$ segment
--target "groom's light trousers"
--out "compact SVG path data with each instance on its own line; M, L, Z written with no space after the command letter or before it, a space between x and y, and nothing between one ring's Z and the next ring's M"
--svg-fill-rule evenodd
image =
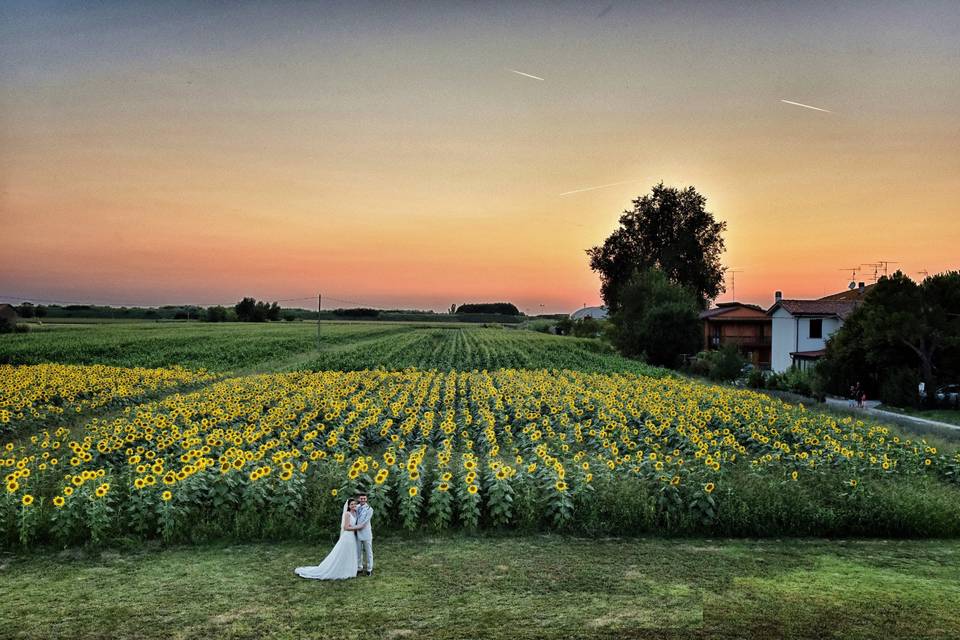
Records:
M357 561L358 571L363 565L363 556L366 555L366 571L372 571L374 565L373 561L372 540L357 540L357 550L358 556Z

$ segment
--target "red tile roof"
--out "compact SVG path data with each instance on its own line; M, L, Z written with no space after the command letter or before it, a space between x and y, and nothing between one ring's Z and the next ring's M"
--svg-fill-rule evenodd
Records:
M844 320L859 304L860 300L790 300L784 299L774 304L766 313L770 316L780 306L794 316L833 316Z

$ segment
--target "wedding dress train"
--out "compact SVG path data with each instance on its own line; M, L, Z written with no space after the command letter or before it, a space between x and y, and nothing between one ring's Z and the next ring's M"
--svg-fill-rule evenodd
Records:
M349 515L349 526L355 525L356 517L347 511L347 504L345 504L341 520L341 531L340 536L335 546L321 563L316 566L299 567L294 570L297 575L304 578L322 580L334 580L352 578L356 577L358 571L357 558L357 543L355 533L343 529L343 516Z

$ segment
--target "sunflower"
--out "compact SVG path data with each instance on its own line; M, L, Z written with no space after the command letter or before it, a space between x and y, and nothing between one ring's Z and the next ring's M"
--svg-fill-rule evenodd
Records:
M28 506L32 505L34 501L34 497L33 496L29 494L25 494L22 498L22 503L24 506Z
M163 501L169 501L171 500L173 496L171 491L167 490L167 491L162 492L161 497Z
M418 490L417 487L409 487L408 492L408 493L410 497L414 497L418 494Z
M713 492L715 488L715 486L713 482L708 482L704 487L705 493L709 494Z
M53 502L54 506L58 509L63 507L65 503L65 498L62 496L58 496L54 497Z
M468 493L472 495L477 493L479 488L475 485L470 484L467 488Z

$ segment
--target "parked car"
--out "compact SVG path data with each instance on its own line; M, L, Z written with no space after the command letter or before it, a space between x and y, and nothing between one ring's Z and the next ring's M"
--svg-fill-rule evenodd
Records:
M934 393L934 399L937 405L956 405L960 404L960 384L953 383L939 386ZM927 400L927 393L923 391L919 393L921 400Z
M935 397L938 404L945 404L956 405L960 400L960 384L948 384L938 388L935 394Z

